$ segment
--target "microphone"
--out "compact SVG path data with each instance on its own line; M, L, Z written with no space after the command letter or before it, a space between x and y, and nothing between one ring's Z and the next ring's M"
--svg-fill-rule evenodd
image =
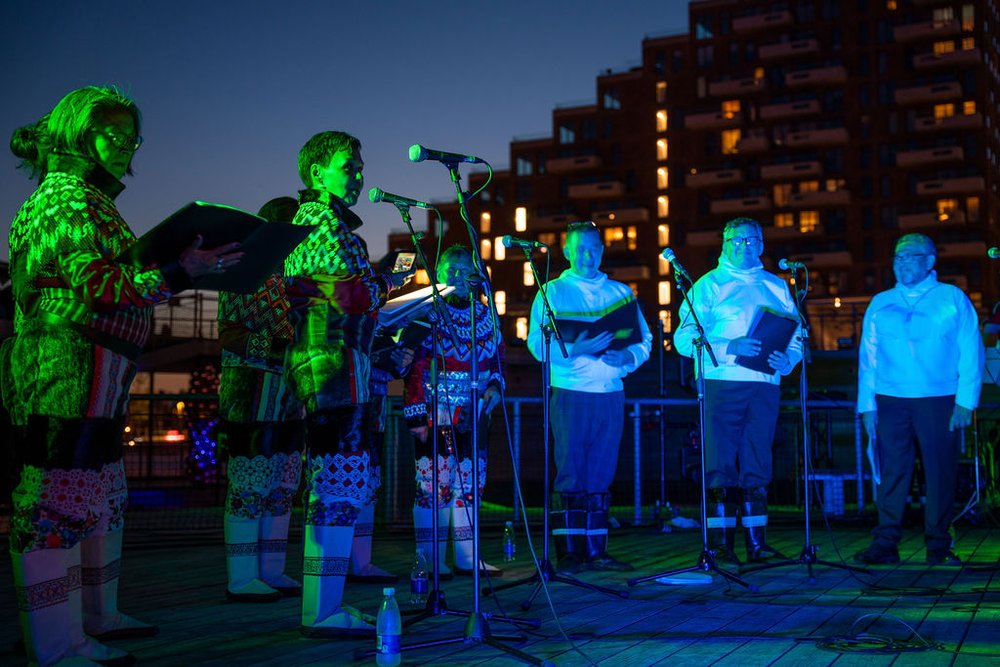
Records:
M801 262L793 261L783 258L779 260L778 265L779 269L784 271L802 269L806 269L806 265Z
M686 279L689 283L693 282L689 275L677 259L673 250L668 247L661 252L661 257L669 262L677 275Z
M409 147L409 159L413 162L421 162L429 159L447 164L468 163L484 163L485 161L478 157L474 156L435 150L426 148L419 144L415 144Z
M398 206L401 205L416 207L426 209L430 209L435 208L431 204L421 201L386 192L376 187L372 187L369 191L369 199L371 203L386 202L391 203Z
M529 249L548 247L545 243L538 241L519 239L510 235L506 235L502 237L502 245L507 248L516 247L514 248Z
M996 259L1000 258L1000 247L995 246L989 248L987 254L990 259Z

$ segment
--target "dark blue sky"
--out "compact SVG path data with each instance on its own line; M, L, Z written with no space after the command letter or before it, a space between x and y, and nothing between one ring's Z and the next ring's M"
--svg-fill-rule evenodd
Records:
M71 89L86 84L119 84L131 92L143 111L145 143L134 159L135 176L117 202L125 218L139 234L193 198L257 210L265 200L300 189L296 168L296 152L310 135L325 129L345 129L362 139L367 185L417 199L452 200L455 194L444 167L436 163L409 163L406 150L412 143L481 156L499 170L508 166L508 145L512 137L548 133L554 105L594 102L596 74L640 64L642 37L687 32L687 0L550 1L546 0L337 2L330 0L272 2L164 0L72 1L6 0L0 10L0 73L4 100L0 106L0 126L5 147L13 128L35 121ZM0 159L0 210L4 239L16 210L34 187L6 149ZM367 223L362 231L376 257L383 253L388 230L403 227L394 206L363 201L355 209ZM422 226L425 214L414 211L415 220Z

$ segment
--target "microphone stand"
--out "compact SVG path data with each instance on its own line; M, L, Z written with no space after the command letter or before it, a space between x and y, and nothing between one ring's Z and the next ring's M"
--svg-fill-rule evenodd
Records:
M799 338L801 342L802 356L799 387L800 397L800 410L802 422L802 448L804 489L804 545L798 558L742 567L740 572L752 572L794 565L806 565L809 583L815 583L816 579L813 572L813 565L820 565L855 572L871 574L867 568L818 559L818 548L811 541L811 481L810 420L808 404L808 387L807 372L809 353L810 327L804 305L809 289L803 289L796 292L795 298L797 315L800 322ZM793 270L793 282L799 268L806 268L795 266ZM806 284L808 284L808 276L806 272Z
M544 341L543 348L542 381L544 479L543 484L543 557L537 564L536 572L528 577L494 587L494 591L504 590L525 584L535 583L535 585L529 597L521 603L521 609L527 611L546 582L552 581L571 585L590 590L628 599L628 591L609 588L587 583L569 575L558 573L552 565L549 555L550 515L550 403L551 381L551 340L554 336L564 359L569 357L563 338L559 332L547 295L546 285L541 281L533 259L531 248L522 247L530 266L535 283L539 288L543 309L543 322L541 328Z
M719 365L689 296L690 287L685 289L680 273L675 269L674 273L676 285L689 309L689 313L696 329L697 335L694 340L698 395L700 446L700 469L701 486L700 509L702 544L702 550L693 566L627 580L627 584L631 587L647 581L689 572L715 572L727 580L747 588L752 592L757 592L757 586L745 581L737 575L719 567L715 559L715 551L709 549L707 528L706 449L706 393L704 355L706 350L714 367Z
M481 610L479 581L482 564L479 554L479 491L478 390L478 362L476 340L475 295L479 292L470 290L470 356L470 382L472 389L470 400L471 409L475 412L472 431L472 461L473 479L472 483L473 563L473 610L469 612L459 612L445 609L441 613L456 615L467 615L468 619L463 634L459 636L401 646L401 651L405 651L456 643L488 645L529 664L548 665L552 663L507 645L502 641L523 641L524 635L502 636L492 634L486 616ZM457 160L445 163L456 188L461 217L468 227L472 242L471 249L475 267L485 281L487 276L480 256L475 232L469 222L467 196L462 188ZM536 619L516 619L500 616L490 616L495 620L539 628L541 623ZM495 334L499 336L498 322L492 290L486 289ZM357 651L355 658L374 655L375 651ZM433 424L436 438L437 425L435 420ZM431 469L436 471L436 458ZM436 499L437 489L436 485L433 491ZM437 385L434 384L435 402ZM434 538L436 545L437 535L435 531ZM438 561L435 556L435 570ZM432 286L437 281L432 279Z

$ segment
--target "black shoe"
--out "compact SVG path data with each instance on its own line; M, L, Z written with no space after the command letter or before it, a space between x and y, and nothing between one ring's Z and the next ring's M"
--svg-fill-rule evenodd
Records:
M277 601L283 597L282 593L277 590L270 593L234 593L226 589L226 597L230 602L249 603L269 603Z
M579 558L574 554L568 554L558 559L556 566L557 573L576 574L580 572L583 564Z
M586 565L587 569L597 571L629 572L634 570L634 567L630 564L617 560L606 552L593 557Z
M871 544L869 547L859 552L854 555L854 561L859 563L871 565L884 564L892 564L900 562L898 550L897 546L887 546L876 542Z
M927 549L925 559L926 563L933 565L962 566L962 560L949 548L943 549Z
M777 558L784 560L788 560L788 558L775 549L764 543L752 551L748 551L746 559L746 563L762 563Z
M742 565L742 562L732 549L720 548L713 549L715 563L718 563L737 566Z

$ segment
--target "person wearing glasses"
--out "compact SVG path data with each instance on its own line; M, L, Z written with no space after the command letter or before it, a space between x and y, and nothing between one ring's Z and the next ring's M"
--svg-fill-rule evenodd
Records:
M551 423L554 440L556 474L552 532L557 552L557 570L574 574L581 569L630 572L633 566L608 554L609 488L615 473L624 421L624 395L622 379L649 359L653 335L639 313L637 342L614 350L612 331L581 332L565 341L569 358L564 358L554 341L551 347ZM570 267L546 286L548 298L556 319L592 322L621 307L638 309L632 289L600 272L604 249L601 230L591 220L568 225L563 253ZM536 294L531 311L527 346L536 360L544 359L542 299Z
M869 546L855 555L855 561L867 564L887 564L899 562L898 544L902 536L902 520L912 480L915 455L914 439L919 446L926 486L924 521L925 561L931 565L961 565L960 558L954 552L950 526L953 519L959 449L963 429L970 425L980 395L985 354L976 309L961 289L937 281L935 245L926 235L914 233L899 238L892 263L897 285L874 296L865 313L860 344L857 409L876 454L878 474L877 495L878 523Z
M122 537L127 494L122 455L122 440L130 386L136 372L136 361L150 333L153 307L192 285L192 278L224 271L241 261L235 243L204 251L198 238L173 262L160 266L132 266L116 259L137 240L114 205L141 139L139 108L116 88L88 86L71 91L37 122L15 130L9 146L39 185L15 215L9 235L11 283L15 308L15 336L4 341L2 352L3 397L14 426L19 482L14 491L9 544L20 621L29 662L45 665L71 660L126 661L132 656L99 641L154 635L158 628L120 613L117 603Z
M305 188L299 194L299 208L292 223L315 228L285 261L286 292L290 302L289 317L295 333L285 355L286 380L306 410L306 476L308 493L304 521L303 595L300 633L309 638L335 638L375 636L374 618L342 603L356 523L363 508L371 503L377 486L366 419L370 387L370 355L379 311L391 291L405 283L406 274L377 273L371 265L365 244L357 232L363 221L349 209L356 203L364 183L360 140L342 131L323 131L310 138L298 153L298 171Z
M801 340L796 332L786 350L773 351L765 361L772 372L761 372L737 364L737 357L759 357L762 341L748 336L753 319L761 308L796 319L797 308L785 281L764 269L760 259L764 246L761 225L754 219L742 217L729 220L724 227L722 250L717 267L697 280L689 292L691 307L685 301L679 309L680 324L674 335L674 345L681 355L694 357L697 330L689 311L694 308L719 364L713 367L706 352L704 359L706 416L705 449L709 545L720 562L740 564L735 551L735 531L738 513L743 524L747 562L760 562L779 554L766 543L767 489L772 477L772 447L778 417L781 377L790 373L801 358Z

